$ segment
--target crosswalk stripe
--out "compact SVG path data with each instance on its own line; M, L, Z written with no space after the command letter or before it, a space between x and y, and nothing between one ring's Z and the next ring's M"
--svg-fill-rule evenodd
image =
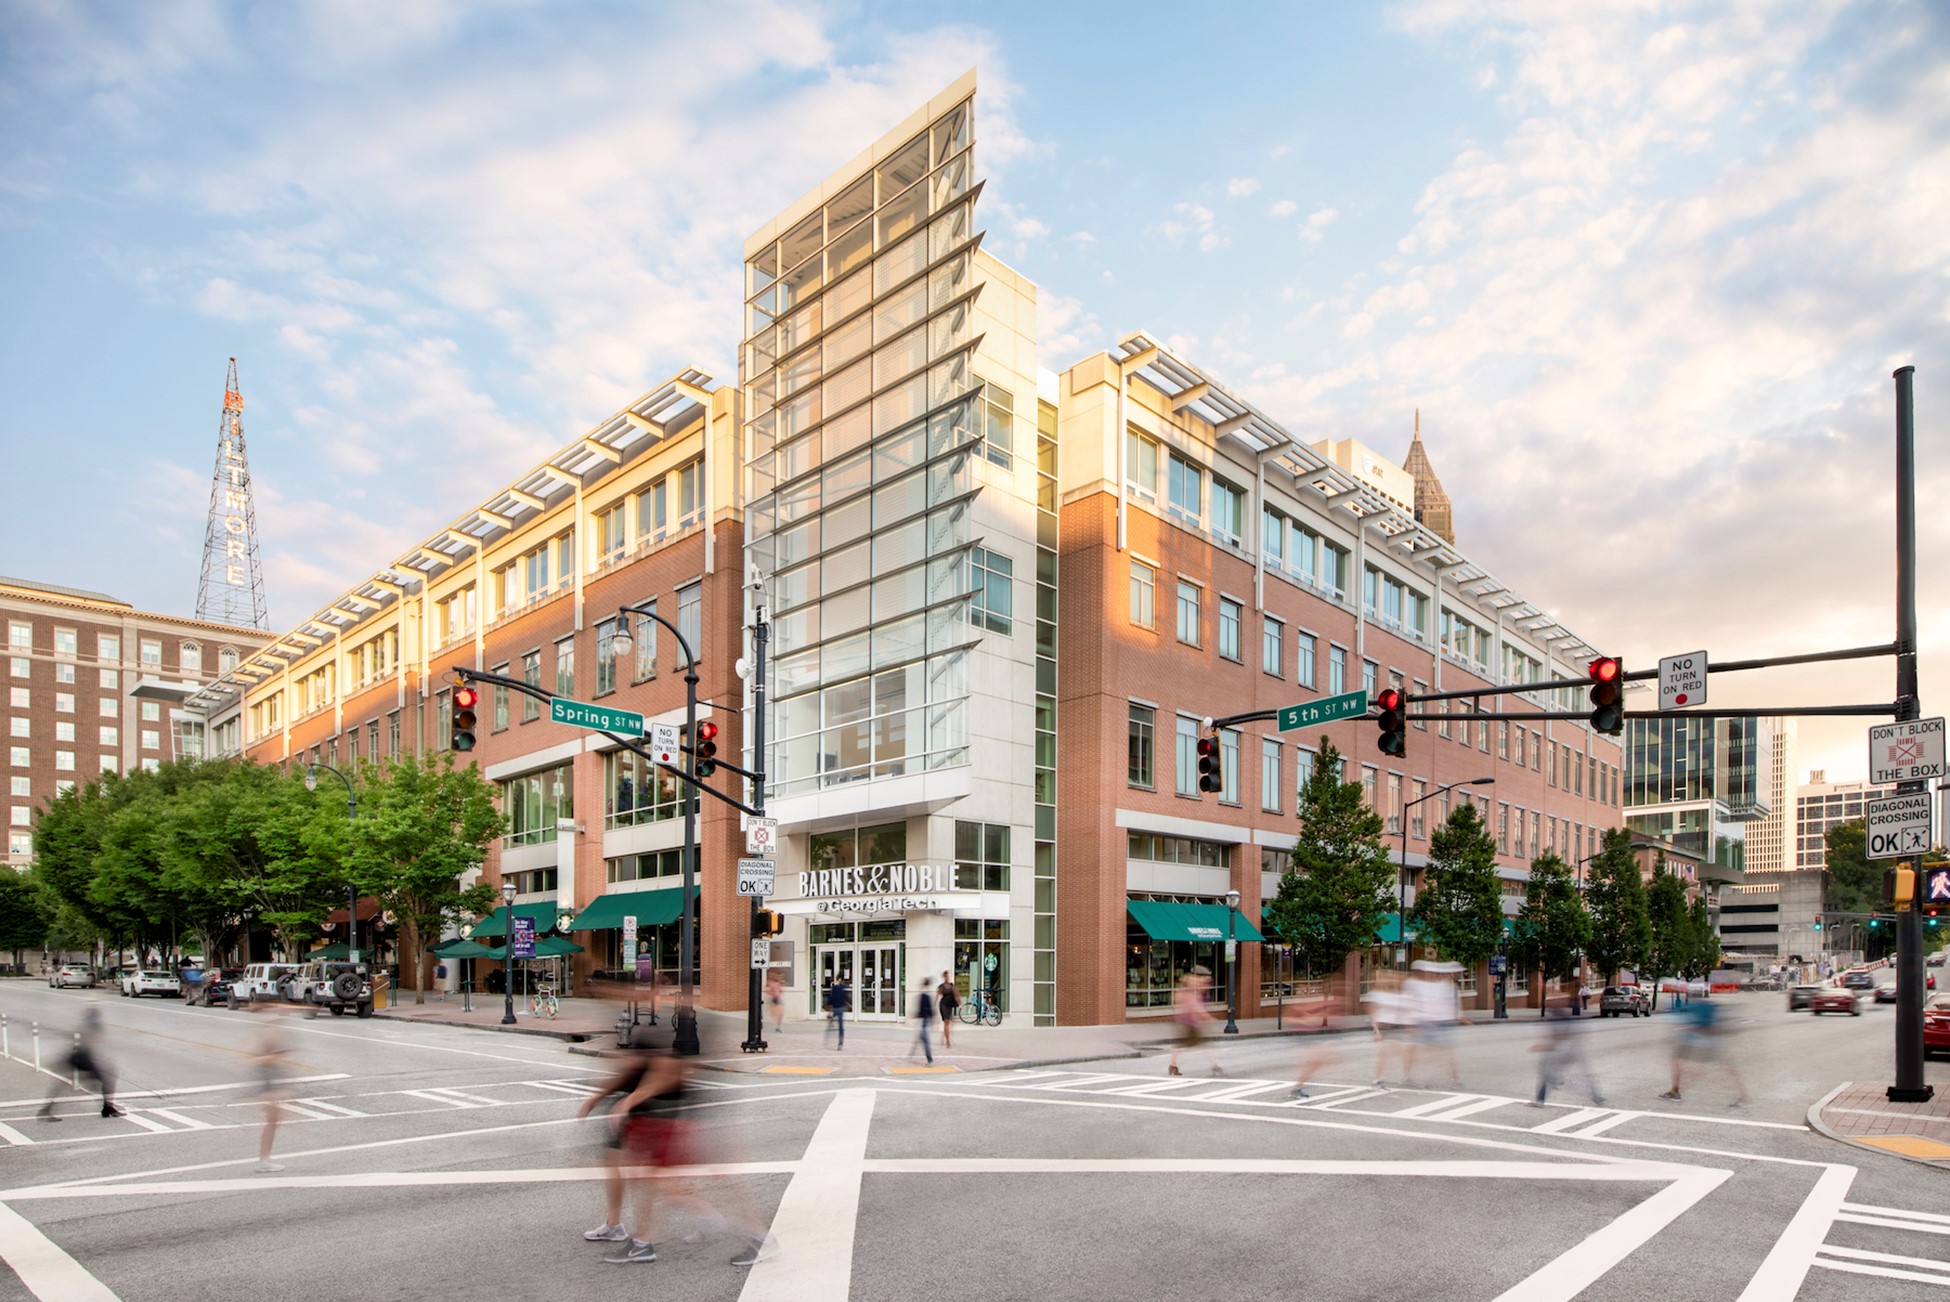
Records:
M1032 1090L1071 1090L1117 1081L1129 1080L1133 1077L1121 1074L1083 1074L1077 1078L1017 1087Z
M1353 1086L1328 1086L1324 1092L1312 1091L1307 1098L1298 1100L1285 1106L1316 1106L1356 1095L1372 1096L1382 1092L1371 1087Z
M1950 1225L1946 1225L1896 1219L1884 1216L1869 1216L1843 1211L1836 1214L1835 1221L1877 1226L1887 1228L1900 1228L1916 1232L1950 1236Z
M1914 1257L1853 1248L1830 1244L1824 1244L1816 1250L1820 1254L1863 1261L1918 1267L1944 1274L1943 1283L1950 1283L1950 1261Z
M125 1119L144 1129L156 1133L177 1133L170 1127L147 1117L139 1113L130 1112L125 1115Z
M1530 1128L1531 1133L1554 1134L1569 1131L1611 1115L1609 1109L1595 1108L1581 1108L1550 1121Z
M481 1106L498 1106L501 1101L470 1093L457 1088L441 1087L431 1090L430 1092L469 1102Z
M531 1087L555 1092L579 1098L586 1098L598 1092L594 1090L578 1088L563 1083L538 1081L525 1083Z
M1579 1138L1594 1137L1633 1119L1651 1115L1644 1112L1621 1110L1574 1133L1572 1137Z
M1447 1111L1423 1115L1424 1119L1441 1122L1456 1121L1468 1116L1517 1103L1516 1099L1501 1097L1484 1097Z
M279 1104L282 1111L307 1119L316 1120L336 1119L333 1115L322 1111L318 1111L298 1103L290 1101L284 1101Z
M313 1099L301 1099L292 1101L306 1108L324 1112L333 1116L353 1118L370 1116L370 1114L358 1111L335 1104Z
M1479 1095L1450 1095L1404 1109L1391 1114L1398 1117L1411 1118L1419 1118L1454 1107L1464 1100L1473 1100L1483 1097Z
M1299 1100L1289 1106L1300 1107L1310 1107L1316 1110L1327 1110L1337 1108L1345 1104L1365 1101L1387 1095L1391 1092L1385 1089L1367 1088L1355 1090L1352 1094L1347 1094L1322 1101L1311 1099Z
M1187 1096L1191 1101L1206 1102L1220 1102L1241 1101L1253 1095L1274 1090L1291 1090L1294 1086L1284 1081L1254 1081L1235 1085L1208 1093Z
M1824 1257L1818 1254L1810 1262L1811 1266L1837 1271L1942 1285L1950 1285L1950 1278L1941 1274L1921 1272Z
M0 1139L13 1146L30 1146L35 1142L19 1131L4 1124L0 1124Z
M1115 1095L1141 1095L1159 1094L1207 1083L1195 1078L1168 1077L1161 1079L1147 1079L1138 1084L1121 1086L1096 1092Z
M1922 1211L1861 1204L1842 1203L1841 1211L1900 1218L1950 1225L1950 1216L1946 1216Z
M214 1124L171 1110L151 1108L147 1110L152 1116L161 1117L179 1124L188 1130L217 1129ZM136 1117L132 1112L131 1117Z
M401 1092L407 1096L419 1098L425 1101L436 1102L457 1108L472 1108L485 1105L450 1096L444 1092L429 1090L409 1090Z

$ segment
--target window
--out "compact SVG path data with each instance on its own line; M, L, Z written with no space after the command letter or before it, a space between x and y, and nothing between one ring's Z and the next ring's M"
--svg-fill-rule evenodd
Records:
M1244 523L1244 495L1240 490L1214 476L1211 491L1211 527L1214 533L1237 546L1243 539Z
M154 750L160 748L159 731L154 729L141 729L140 734L140 745L143 750Z
M1134 560L1130 564L1130 623L1147 629L1155 627L1154 597L1155 573L1150 565Z
M1428 692L1428 683L1418 679L1413 681L1412 698L1424 695ZM1428 726L1426 719L1417 718L1412 720L1412 724L1416 729L1426 731ZM1412 700L1417 709L1421 707Z
M600 696L616 691L617 683L616 658L610 651L612 641L619 631L620 623L615 617L597 623L595 630L595 695Z
M471 584L438 602L436 612L436 627L440 646L453 642L472 634L477 622L476 588Z
M657 672L658 637L661 627L655 620L645 617L636 619L633 637L634 657L633 682L641 682L655 677ZM644 604L652 613L656 611L657 603L653 600Z
M31 797L31 779L26 776L13 776L11 780L11 794L18 797Z
M1362 800L1369 809L1379 812L1378 802L1379 770L1375 766L1363 765L1361 771Z
M1364 659L1362 663L1362 689L1371 700L1376 694L1378 683L1378 666L1375 662Z
M983 426L984 450L983 455L992 463L1005 468L1013 467L1013 399L1010 393L984 380L980 385L977 401L977 415Z
M503 812L509 824L503 839L504 847L553 842L557 837L557 820L574 818L571 768L565 765L511 779L503 783Z
M1200 467L1174 453L1168 457L1169 482L1168 513L1196 527L1202 522L1204 487L1204 472Z
M58 663L54 665L55 682L63 684L73 684L77 681L76 668L73 664L65 663Z
M1127 780L1129 785L1150 789L1154 788L1154 740L1156 711L1150 707L1133 703L1129 705Z
M26 678L30 676L31 661L28 657L10 657L10 672L13 677Z
M567 637L555 642L555 695L573 699L575 695L575 645L572 637Z
M30 765L30 751L28 747L15 746L10 748L10 763L16 767L25 767Z
M1297 678L1298 684L1311 690L1317 690L1317 642L1313 634L1305 632L1296 632L1295 639Z
M1329 659L1328 694L1333 695L1343 694L1346 690L1346 651L1338 646L1330 646Z
M1175 721L1175 759L1174 790L1180 796L1198 796L1196 746L1198 735L1198 721L1186 716L1176 716Z
M375 718L368 722L367 733L369 758L376 764L380 758L380 738L379 721Z
M538 649L524 653L522 664L522 680L530 686L539 688L541 684L541 654ZM535 697L523 694L523 723L540 718L540 703Z
M28 717L22 716L15 716L10 721L10 732L13 737L25 738L30 736L29 721Z
M105 697L99 699L99 711L101 716L107 718L117 718L119 713L119 699L112 697Z
M689 648L694 659L701 659L703 654L701 639L701 584L696 581L677 589L677 626Z
M600 562L607 563L617 558L626 550L628 541L628 513L625 505L619 504L595 515L596 537Z
M1005 891L1009 890L1011 829L1007 826L963 821L955 822L956 887L962 889L979 889L989 891Z
M664 821L680 817L684 813L683 785L676 777L631 752L617 751L605 755L605 826L614 827Z
M100 685L103 689L119 690L119 671L114 669L104 669L99 671Z
M67 750L56 750L55 755L55 767L57 771L73 771L75 767L74 752Z
M76 724L71 721L56 721L55 726L55 741L73 742L76 737Z
M1194 646L1200 645L1200 590L1196 584L1180 578L1177 588L1176 619L1176 636L1179 641Z
M1126 490L1132 495L1144 501L1153 503L1157 502L1160 452L1158 441L1130 430L1127 434L1126 457Z
M1425 819L1423 802L1426 794L1426 783L1424 779L1416 778L1411 781L1409 805L1407 807L1410 818L1410 834L1417 839L1425 839Z
M1514 763L1521 768L1527 764L1526 751L1526 729L1519 725L1514 729Z
M202 655L200 645L192 641L181 643L179 655L179 672L187 674L201 671Z
M228 647L220 648L218 659L219 674L226 675L231 673L236 669L238 662L238 654L235 649Z
M1510 806L1506 803L1499 802L1496 831L1496 844L1499 853L1506 854L1510 852Z
M120 654L120 637L116 634L104 634L97 634L97 658L104 661L119 662Z
M1547 745L1548 752L1546 776L1548 785L1553 788L1558 786L1558 748L1554 745Z
M1531 766L1533 771L1541 771L1542 761L1542 751L1546 745L1540 733L1535 730L1531 730Z
M1261 549L1267 568L1283 568L1286 549L1287 521L1283 515L1269 507L1263 509Z
M1007 635L1012 631L1012 562L1009 558L977 546L971 550L972 589L971 624Z
M1496 754L1499 759L1508 760L1510 756L1510 749L1509 724L1507 720L1497 720L1497 733Z
M348 760L355 770L360 760L360 737L358 728L356 724L347 730L348 752Z
M1222 596L1219 600L1218 635L1218 651L1221 657L1237 662L1242 659L1240 643L1242 611L1240 603Z
M1349 564L1349 554L1346 549L1323 539L1321 543L1320 573L1319 584L1339 600L1346 600Z
M78 637L75 629L57 627L54 631L54 648L57 655L73 656L78 653Z
M18 805L11 808L11 826L22 827L31 826L31 818L32 814L31 807Z
M1239 792L1240 733L1235 729L1223 729L1219 731L1221 787L1218 796L1222 803L1239 804Z
M119 744L117 726L101 725L99 729L99 744L112 747Z
M1262 667L1264 672L1277 677L1283 677L1283 652L1284 624L1269 616L1264 620L1262 638Z
M9 621L9 646L15 650L32 652L32 626L28 622Z
M71 693L55 693L55 710L59 713L75 713L75 696Z
M1385 812L1387 831L1399 834L1402 829L1403 776L1399 773L1389 772L1386 785L1387 805Z
M27 687L17 687L10 688L10 705L15 709L31 709L31 692Z
M388 714L388 756L396 759L400 755L401 741L401 720L400 713L396 711Z
M1282 743L1275 738L1265 737L1262 741L1261 770L1261 789L1262 809L1267 812L1280 813Z

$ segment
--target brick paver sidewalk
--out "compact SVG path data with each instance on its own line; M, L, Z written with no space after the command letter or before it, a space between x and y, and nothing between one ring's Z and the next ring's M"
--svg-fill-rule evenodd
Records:
M1897 1103L1888 1099L1886 1082L1847 1082L1809 1109L1809 1125L1832 1138L1877 1151L1886 1152L1950 1169L1950 1091L1940 1091L1926 1103Z

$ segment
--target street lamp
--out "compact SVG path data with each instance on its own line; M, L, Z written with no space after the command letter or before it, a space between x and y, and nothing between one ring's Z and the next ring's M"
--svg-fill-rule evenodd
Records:
M692 1005L692 972L695 947L695 915L694 896L697 874L696 716L698 675L695 654L680 630L648 605L621 605L616 618L617 632L612 635L607 651L617 660L627 659L633 652L629 615L636 614L655 622L674 635L684 659L685 705L684 738L694 749L681 763L681 770L688 779L684 793L681 920L679 939L679 997L674 1019L675 1033L672 1049L679 1054L696 1055L700 1050L695 1011Z
M1398 902L1397 921L1398 939L1403 955L1407 952L1405 924L1405 898L1408 873L1407 852L1408 812L1417 805L1463 785L1481 786L1494 784L1496 780L1492 775L1446 784L1429 793L1405 802L1401 812L1400 836L1401 840L1400 865L1398 873Z
M1236 1011L1236 923L1241 893L1236 889L1229 889L1225 897L1229 912L1226 951L1228 1016L1224 1034L1237 1034Z
M516 887L513 881L504 879L500 887L504 902L504 1012L501 1025L514 1025L516 1021L513 996L514 992L512 936Z
M311 792L316 790L318 773L321 769L339 778L345 785L348 798L348 822L356 821L356 797L353 785L347 775L333 766L313 761L308 765L304 779L306 790ZM357 961L356 889L348 874L348 918L347 959L353 962Z

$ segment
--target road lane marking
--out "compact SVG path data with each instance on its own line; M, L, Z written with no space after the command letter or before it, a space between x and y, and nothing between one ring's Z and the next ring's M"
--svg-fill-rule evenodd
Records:
M1504 1097L1487 1097L1444 1112L1423 1115L1422 1119L1437 1122L1456 1122L1474 1114L1520 1103L1519 1099Z
M1621 1110L1575 1132L1571 1137L1580 1139L1596 1137L1634 1118L1659 1115L1635 1111ZM1789 1127L1798 1130L1804 1127Z
M1611 1116L1611 1110L1602 1108L1582 1108L1543 1124L1529 1128L1532 1134L1549 1134L1562 1133Z
M740 1302L846 1302L853 1284L852 1262L868 1139L876 1097L874 1089L850 1088L839 1091L828 1105L773 1216L771 1232L785 1248L776 1258L756 1262L740 1294Z
M1202 1085L1210 1085L1210 1081L1196 1078L1168 1077L1160 1079L1149 1079L1139 1084L1125 1085L1103 1090L1090 1092L1121 1096L1135 1096L1158 1095ZM1264 1088L1264 1083L1254 1082L1253 1088Z
M454 1108L467 1109L490 1106L486 1100L472 1100L466 1097L451 1097L449 1091L425 1090L404 1090L397 1093L427 1101L445 1104Z
M1797 1296L1814 1261L1842 1207L1856 1172L1853 1167L1831 1166L1824 1171L1784 1229L1737 1302L1771 1302Z
M427 1092L469 1102L481 1106L502 1106L511 1101L498 1100L470 1093L461 1088L451 1087L434 1087ZM467 1089L484 1088L483 1086L471 1086Z
M186 1130L205 1130L221 1128L211 1123L171 1110L152 1108L146 1110L149 1116L164 1118L171 1122L179 1124ZM130 1113L130 1119L139 1119L140 1114Z
M1367 1101L1389 1095L1391 1091L1384 1088L1366 1088L1321 1101L1313 1099L1300 1100L1287 1106L1318 1111L1334 1110L1345 1104ZM1385 1113L1370 1113L1376 1116L1393 1116L1399 1114Z
M1186 1096L1190 1101L1203 1102L1240 1102L1256 1094L1277 1090L1292 1091L1293 1086L1284 1082L1264 1082L1256 1081L1202 1094Z
M70 1201L101 1198L171 1196L306 1189L407 1188L516 1184L586 1183L607 1179L610 1168L598 1165L580 1167L479 1170L378 1171L343 1174L252 1176L182 1181L143 1181L120 1185L50 1186L38 1189L10 1191L7 1201ZM629 1178L680 1179L758 1175L792 1175L801 1165L793 1160L666 1167L622 1168Z
M1927 1222L1943 1225L1950 1225L1950 1216L1914 1210L1862 1204L1843 1203L1842 1212L1898 1218L1898 1221L1909 1220Z
M1810 1264L1829 1270L1950 1286L1950 1276L1917 1272L1853 1262L1817 1257Z
M1429 1118L1432 1114L1445 1111L1465 1101L1474 1101L1486 1096L1468 1094L1470 1095L1449 1095L1394 1112L1390 1115L1402 1118ZM1497 1099L1499 1103L1506 1101L1515 1102L1514 1099L1507 1100Z
M1733 1175L1724 1169L1684 1167L1688 1174L1674 1180L1649 1198L1639 1202L1498 1297L1497 1302L1567 1302L1576 1297Z
M159 1100L188 1095L218 1092L237 1089L259 1089L262 1085L261 1079L228 1083L167 1089L118 1091L118 1097L124 1100L150 1099ZM281 1078L280 1084L314 1083L350 1079L349 1073L330 1073L324 1074ZM46 1100L41 1098L0 1101L0 1108L19 1106L40 1107ZM97 1095L75 1094L55 1101L60 1102L83 1102L93 1100Z
M1899 1221L1883 1216L1865 1216L1843 1210L1834 1215L1836 1221L1890 1228L1900 1228L1909 1231L1950 1237L1950 1226L1918 1222Z
M341 1118L364 1118L372 1115L318 1099L302 1098L291 1101L310 1109L321 1111Z
M1825 1243L1819 1250L1814 1265L1828 1265L1833 1263L1823 1261L1822 1257L1838 1257L1864 1262L1898 1266L1918 1267L1935 1273L1931 1278L1933 1282L1950 1286L1950 1261L1878 1252Z
M21 1132L4 1124L0 1124L0 1139L13 1146L31 1146L36 1142Z
M84 1268L24 1217L5 1205L0 1205L0 1256L35 1297L43 1302L119 1302L118 1296Z

